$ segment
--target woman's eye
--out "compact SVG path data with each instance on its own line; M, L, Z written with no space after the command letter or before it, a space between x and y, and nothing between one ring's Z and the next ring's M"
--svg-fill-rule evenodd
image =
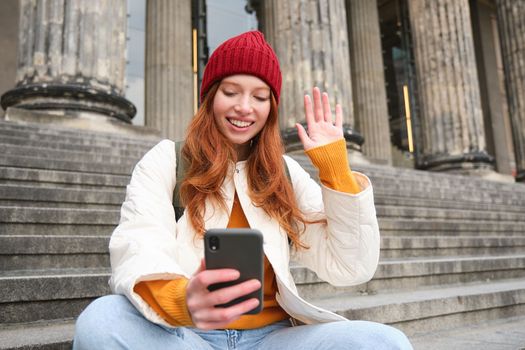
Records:
M229 97L234 96L235 94L235 92L231 91L224 90L223 92L224 94L225 95Z
M261 96L255 96L255 100L256 99L259 101L263 102L269 100L269 97Z

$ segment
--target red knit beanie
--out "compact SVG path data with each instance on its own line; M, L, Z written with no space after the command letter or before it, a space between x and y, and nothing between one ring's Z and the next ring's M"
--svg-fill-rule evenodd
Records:
M250 31L229 39L221 44L212 54L205 68L201 86L200 97L201 101L212 85L226 77L237 74L247 74L255 76L267 83L271 89L278 104L279 100L282 78L280 70L278 58L270 45L266 42L263 34L258 31Z

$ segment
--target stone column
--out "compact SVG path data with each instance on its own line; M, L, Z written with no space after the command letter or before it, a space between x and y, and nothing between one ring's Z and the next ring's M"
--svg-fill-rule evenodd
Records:
M19 28L19 0L5 0L0 2L0 46L2 49L2 53L0 56L0 96L4 93L12 88L15 82L17 63L18 34ZM3 115L3 111L0 107L0 119Z
M345 134L348 146L353 149L359 149L363 138L353 130L354 120L352 93L345 5L344 0L315 0L293 1L268 0L251 2L256 10L264 32L279 58L283 77L283 82L280 105L280 126L285 136L288 151L302 149L294 126L296 122L304 122L304 107L303 98L305 93L311 94L312 87L317 86L323 91L328 91L333 107L336 102L341 104L344 112Z
M75 0L68 1L48 0L21 0L18 63L16 87L3 95L1 101L2 108L13 107L45 111L79 110L92 112L96 115L102 115L114 117L128 123L137 111L132 103L124 98L126 31L126 0L93 0L89 1Z
M486 153L485 138L472 31L468 0L409 0L410 22L413 36L417 78L419 91L423 140L422 159L418 159L419 166L430 170L469 172L469 169L492 169L493 158Z
M509 110L513 133L517 172L516 181L525 182L525 2L512 0L496 0L498 24L501 43Z
M353 98L355 117L355 129L363 135L365 141L363 145L363 154L370 159L391 164L392 160L389 123L382 53L377 4L376 0L346 0L347 19L349 34Z
M192 33L191 0L147 0L146 58L146 113L145 122L146 126L159 130L163 136L175 140L182 139L187 126L194 113L193 108L194 93L192 63Z

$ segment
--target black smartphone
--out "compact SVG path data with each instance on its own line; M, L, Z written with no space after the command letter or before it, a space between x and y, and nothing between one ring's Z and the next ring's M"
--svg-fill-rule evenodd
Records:
M252 279L258 279L261 283L260 289L244 296L231 301L225 304L217 305L217 307L228 307L248 299L255 298L259 299L259 305L254 309L246 313L249 314L256 314L262 311L263 305L263 284L264 280L263 275L264 254L263 249L263 237L260 231L253 229L244 228L242 229L211 229L206 231L204 240L206 269L212 269L231 268L240 271L240 277L238 280L210 285L208 288L211 291L240 283Z

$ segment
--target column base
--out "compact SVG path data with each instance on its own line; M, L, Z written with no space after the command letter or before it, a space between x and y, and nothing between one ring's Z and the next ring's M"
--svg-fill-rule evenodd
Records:
M484 152L475 152L457 155L422 156L424 157L416 163L418 169L442 172L465 173L471 170L476 170L480 169L487 170L494 170L494 158L486 153Z
M114 118L118 119L129 124L136 113L136 107L129 101L115 92L110 92L87 85L73 84L62 84L54 83L49 83L27 84L10 90L1 96L0 103L3 109L11 107L33 110L66 110L94 112Z
M56 127L62 128L86 130L146 138L150 137L153 139L160 140L161 136L159 131L152 128L140 126L135 126L110 117L92 112L78 111L51 110L43 111L38 111L9 107L4 116L0 118L9 121L22 123L43 124L52 125Z
M294 126L285 130L281 132L281 136L284 144L286 153L303 150L303 146L299 138L297 130ZM348 125L344 123L343 127L343 131L344 137L346 141L346 145L348 150L352 150L361 153L361 147L364 142L364 138L360 134L356 132ZM301 123L306 130L307 128L306 123Z
M518 170L516 177L516 182L518 182L525 183L525 169L521 170Z

